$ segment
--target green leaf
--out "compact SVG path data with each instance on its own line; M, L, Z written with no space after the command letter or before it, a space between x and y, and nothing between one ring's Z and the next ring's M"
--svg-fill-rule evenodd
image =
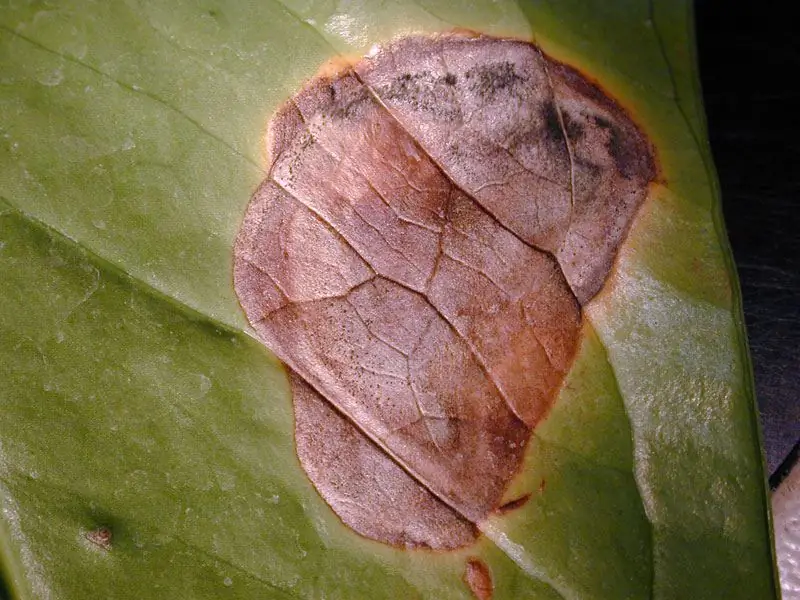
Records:
M39 2L9 1L0 8L0 519L2 571L11 598L470 598L462 577L466 558L477 555L491 567L496 598L777 598L758 429L737 284L719 211L719 196L707 145L693 53L691 5L663 0L528 2L435 0L337 3L330 0ZM345 527L316 493L296 460L288 382L277 360L253 338L232 289L232 243L250 195L264 176L263 133L272 111L334 54L356 55L399 33L447 31L456 27L535 40L552 56L581 67L629 108L656 144L663 176L638 216L606 289L588 305L582 346L552 413L535 431L523 472L513 486L538 490L523 508L489 520L477 545L455 552L404 551L363 539ZM101 527L112 532L110 547L90 541Z

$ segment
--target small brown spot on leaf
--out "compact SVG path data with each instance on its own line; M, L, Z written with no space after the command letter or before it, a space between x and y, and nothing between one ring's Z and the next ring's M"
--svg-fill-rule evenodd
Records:
M112 532L110 528L106 527L99 527L99 528L86 532L85 536L87 540L106 551L110 550L112 545Z
M237 295L259 337L292 369L297 455L315 487L345 524L364 536L403 548L455 549L476 539L477 525L491 513L520 507L527 496L500 506L505 490L520 467L531 430L547 413L571 364L579 336L582 306L599 291L656 170L650 144L624 110L593 83L529 43L477 35L411 36L373 51L365 60L336 62L294 96L272 119L268 136L269 176L254 194L236 241L234 275ZM477 558L464 575L479 598L491 596L491 576Z
M463 578L465 582L478 600L491 600L493 593L493 584L490 569L484 562L477 558L471 557L467 561Z
M532 495L529 493L510 501L504 504L497 509L498 514L503 514L520 508L526 504Z

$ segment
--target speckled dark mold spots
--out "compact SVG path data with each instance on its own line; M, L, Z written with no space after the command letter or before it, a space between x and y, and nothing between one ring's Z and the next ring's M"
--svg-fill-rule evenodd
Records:
M235 246L235 290L260 339L291 368L298 457L316 489L345 523L363 536L401 547L446 550L471 544L486 516L520 508L529 496L504 501L504 492L519 469L531 432L553 403L578 345L582 306L601 289L630 224L657 170L649 141L620 106L575 70L550 58L529 42L456 34L399 39L335 75L315 78L272 118L268 139L270 174L253 195ZM463 577L481 600L492 597L492 580L487 566L472 558Z

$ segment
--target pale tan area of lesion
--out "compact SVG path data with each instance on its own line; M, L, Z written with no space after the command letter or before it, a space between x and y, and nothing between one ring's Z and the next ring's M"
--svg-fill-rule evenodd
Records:
M565 134L572 154L573 211L567 233L554 254L578 299L583 305L600 291L637 210L645 199L649 184L657 175L652 149L642 133L622 109L570 67L547 58L547 68L551 76L555 97L565 125Z
M634 211L647 192L641 165L626 162L642 135L617 106L603 100L529 44L478 37L446 36L403 40L333 77L320 77L290 100L273 119L268 137L271 174L253 196L235 247L235 284L241 303L259 336L293 371L298 455L313 484L342 520L362 535L397 545L446 549L466 544L476 535L474 526L496 508L521 462L530 431L548 411L574 355L580 329L580 305L600 288Z
M636 210L645 197L648 183L656 176L653 153L645 137L620 106L573 69L547 57L530 43L489 38L443 36L435 39L415 37L396 42L371 59L366 59L354 66L360 79L376 93L392 114L459 187L474 198L522 241L555 255L576 298L583 304L599 291Z
M384 452L367 438L296 374L291 374L293 398L296 405L297 453L308 474L343 521L367 537L403 547L434 547L440 549L454 549L472 542L476 534L475 526L457 513L409 476Z

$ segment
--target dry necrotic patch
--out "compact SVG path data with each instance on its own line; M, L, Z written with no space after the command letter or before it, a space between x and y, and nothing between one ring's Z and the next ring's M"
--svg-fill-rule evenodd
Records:
M575 70L548 57L530 43L479 36L410 37L390 44L334 76L318 77L283 106L271 122L269 137L270 174L253 196L235 248L235 287L248 318L265 344L291 368L298 456L318 491L347 525L368 538L406 547L457 548L475 539L476 525L499 506L504 492L520 465L530 433L551 405L577 347L582 305L598 292L656 169L649 143L623 109ZM470 576L478 587L487 585L475 566Z

